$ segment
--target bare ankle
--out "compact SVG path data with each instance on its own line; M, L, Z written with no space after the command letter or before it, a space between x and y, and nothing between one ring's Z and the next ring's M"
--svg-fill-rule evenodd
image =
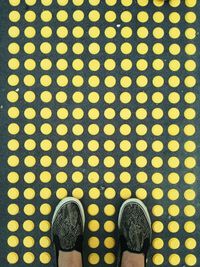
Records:
M82 256L80 252L73 250L75 251L69 252L67 252L59 251L58 263L59 267L82 267Z
M133 253L126 251L125 250L122 256L122 262L121 267L143 267L145 266L144 261L145 261L145 257L144 254L140 253L142 254Z

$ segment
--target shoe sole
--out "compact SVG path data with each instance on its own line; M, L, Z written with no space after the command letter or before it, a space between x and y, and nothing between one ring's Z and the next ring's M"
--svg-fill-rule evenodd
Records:
M136 198L133 198L126 200L122 205L119 212L118 221L118 227L120 230L120 225L122 216L124 209L127 205L131 203L134 204L138 205L142 209L145 216L149 225L150 229L152 229L151 224L151 219L148 211L147 208L144 203L140 200Z
M56 216L61 207L62 207L68 203L76 203L79 208L81 214L83 225L83 230L84 232L85 222L85 215L83 207L80 201L77 199L73 197L67 197L63 199L57 204L56 208L53 215L51 224L53 227L54 221L55 223Z

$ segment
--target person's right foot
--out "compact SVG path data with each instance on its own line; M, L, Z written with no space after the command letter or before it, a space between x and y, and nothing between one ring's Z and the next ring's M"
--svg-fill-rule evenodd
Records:
M56 252L57 262L58 264L58 259L59 251L67 252L76 251L82 253L82 248L83 236L85 221L85 216L83 208L81 203L78 199L71 197L67 197L59 202L54 212L52 220L52 227L51 231L53 244L54 244Z
M151 221L150 216L146 207L143 202L137 199L133 198L125 201L122 205L119 212L118 225L120 233L120 238L121 256L124 251L127 251L135 253L143 253L145 256L145 263L147 258L147 254L151 243L151 237L152 233L151 226Z

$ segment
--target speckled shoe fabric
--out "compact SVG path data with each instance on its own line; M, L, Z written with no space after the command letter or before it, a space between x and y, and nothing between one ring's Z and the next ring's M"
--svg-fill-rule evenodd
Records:
M57 261L58 263L58 258L59 250L64 251L71 251L75 250L82 253L83 232L84 232L85 217L83 208L81 202L75 198L71 197L67 197L61 201L57 206L53 215L52 222L52 230L51 228L52 240L56 251Z
M127 251L137 253L144 253L145 257L145 264L147 259L147 254L150 246L152 230L151 229L151 220L147 209L143 202L137 199L129 199L123 203L120 209L118 221L119 232L120 244L120 262L123 251Z

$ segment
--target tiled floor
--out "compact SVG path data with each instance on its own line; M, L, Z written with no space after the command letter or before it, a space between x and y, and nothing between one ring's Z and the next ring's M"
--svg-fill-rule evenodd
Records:
M11 264L18 267L31 266L54 266L53 250L50 238L50 224L53 211L60 199L71 195L79 198L85 207L86 219L84 266L116 266L117 244L117 219L119 207L125 199L136 197L144 201L148 207L152 218L153 238L148 265L152 267L157 266L199 266L199 203L198 198L200 169L198 160L200 123L199 118L199 53L200 3L196 0L172 0L165 3L161 0L40 0L6 0L1 3L0 51L1 91L0 109L1 121L1 155L0 208L1 226L0 263L5 267Z

